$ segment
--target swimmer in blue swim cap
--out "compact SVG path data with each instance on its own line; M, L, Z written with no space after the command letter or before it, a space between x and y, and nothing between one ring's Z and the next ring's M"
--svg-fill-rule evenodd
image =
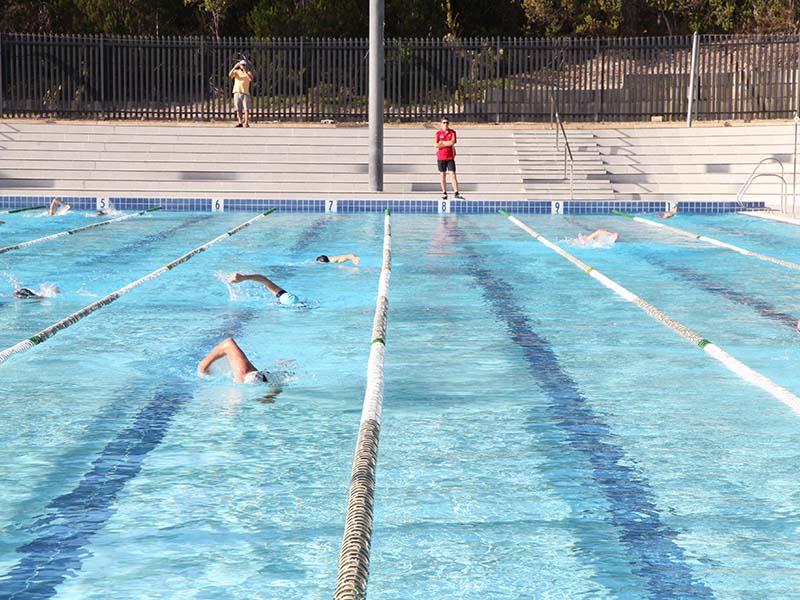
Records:
M219 359L226 357L231 367L235 381L239 383L261 383L272 384L269 371L257 369L237 344L234 339L229 337L218 344L210 352L198 365L198 373L202 375L208 374L210 366Z
M273 282L265 276L258 274L248 274L234 273L228 279L229 283L239 283L243 281L249 280L258 282L264 285L270 292L274 294L278 303L282 305L296 305L300 302L297 296L287 292L282 288Z

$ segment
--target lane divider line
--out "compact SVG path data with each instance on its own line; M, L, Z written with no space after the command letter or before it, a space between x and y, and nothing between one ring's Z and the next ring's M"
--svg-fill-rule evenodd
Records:
M800 397L751 368L689 328L671 318L662 311L644 300L548 240L527 225L501 209L499 213L528 233L541 243L566 259L626 300L635 304L653 318L674 331L700 348L707 354L722 363L736 375L768 393L791 408L796 414L800 415Z
M26 211L44 209L48 207L41 205L39 206L27 207L0 211L0 214L13 214Z
M344 532L338 567L337 581L334 593L334 600L348 600L366 597L366 589L369 572L369 558L371 543L376 467L384 390L384 366L385 344L388 313L388 296L391 271L391 236L390 211L386 208L384 220L383 262L379 283L367 371L367 381L360 426L352 469Z
M148 281L156 278L164 273L185 262L222 240L233 235L258 220L270 214L277 209L273 208L239 225L154 271L135 281L113 292L32 336L0 352L0 365L15 354L20 353L42 343L53 336L58 332L72 325L102 307L110 304L126 293Z
M0 253L3 253L65 236L74 234L79 232L98 227L125 220L151 212L161 210L163 207L156 207L150 209L104 221L87 225L67 231L63 231L58 233L13 245L0 248Z
M800 264L794 263L777 258L755 252L706 236L694 233L661 223L616 210L612 210L612 213L650 226L663 228L687 237L706 242L715 246L725 248L741 254L777 264L791 269L800 270Z

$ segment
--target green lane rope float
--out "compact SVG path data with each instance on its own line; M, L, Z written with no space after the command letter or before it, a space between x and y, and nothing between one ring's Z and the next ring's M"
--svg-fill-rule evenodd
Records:
M53 336L58 332L72 325L102 307L112 303L123 295L142 284L158 277L209 248L220 241L235 234L260 219L277 210L273 208L239 225L154 271L89 305L21 342L0 352L0 363L4 362L15 354L20 353L42 343Z
M800 264L794 263L770 256L757 253L713 238L683 230L673 226L628 214L624 212L612 209L612 213L616 214L653 227L658 227L698 240L706 242L715 246L722 247L744 255L752 257L793 269L800 270Z
M40 206L26 207L22 208L0 211L0 214L13 214L26 211L44 209L48 207L42 205Z
M365 598L369 569L369 557L371 542L376 466L384 390L384 360L388 307L388 296L391 271L391 238L390 213L388 208L385 212L384 225L383 264L380 277L367 371L367 381L360 426L353 464L344 532L339 561L336 587L334 593L334 600L353 600Z
M151 212L161 210L161 206L138 212L134 214L126 215L105 221L88 225L74 229L58 233L13 245L0 248L0 253L3 253L54 239L73 234L90 229L103 226L108 224L125 220Z
M731 371L743 379L765 391L791 408L796 414L800 414L800 397L744 364L711 342L685 326L671 318L663 312L567 252L560 247L546 239L523 222L501 210L499 212L513 223L528 233L541 243L566 259L626 300L635 304L653 318L674 331L700 348L708 355L723 363Z

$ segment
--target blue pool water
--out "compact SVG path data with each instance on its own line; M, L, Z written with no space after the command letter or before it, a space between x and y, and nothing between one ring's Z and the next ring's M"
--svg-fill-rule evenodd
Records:
M395 215L384 399L368 597L409 600L441 598L799 598L800 493L796 475L798 416L499 216ZM283 599L330 598L334 589L352 460L361 412L382 249L383 215L330 216L275 213L106 306L44 343L0 365L0 486L0 597L78 599L134 598ZM554 243L600 227L620 231L620 241L610 249L564 248L777 383L800 394L797 272L616 217L520 217ZM7 348L249 219L244 214L155 213L0 255L0 349ZM732 216L680 216L670 224L800 264L800 231L790 226ZM198 378L195 365L214 344L232 334L257 366L289 371L289 382L273 402L264 398L264 387L237 385L224 372ZM55 220L24 213L4 216L2 246L94 222L79 212ZM233 271L265 273L306 302L301 308L280 307L254 283L229 288L223 277ZM59 286L59 295L35 302L12 299L13 285ZM314 264L315 255L354 252L363 258L360 267Z

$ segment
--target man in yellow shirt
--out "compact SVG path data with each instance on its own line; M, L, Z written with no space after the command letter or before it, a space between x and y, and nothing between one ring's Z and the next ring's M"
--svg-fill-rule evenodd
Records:
M249 127L249 112L251 105L250 84L253 79L253 74L248 68L246 63L243 59L233 67L229 73L229 77L234 79L233 94L234 105L236 110L238 123L235 127Z

